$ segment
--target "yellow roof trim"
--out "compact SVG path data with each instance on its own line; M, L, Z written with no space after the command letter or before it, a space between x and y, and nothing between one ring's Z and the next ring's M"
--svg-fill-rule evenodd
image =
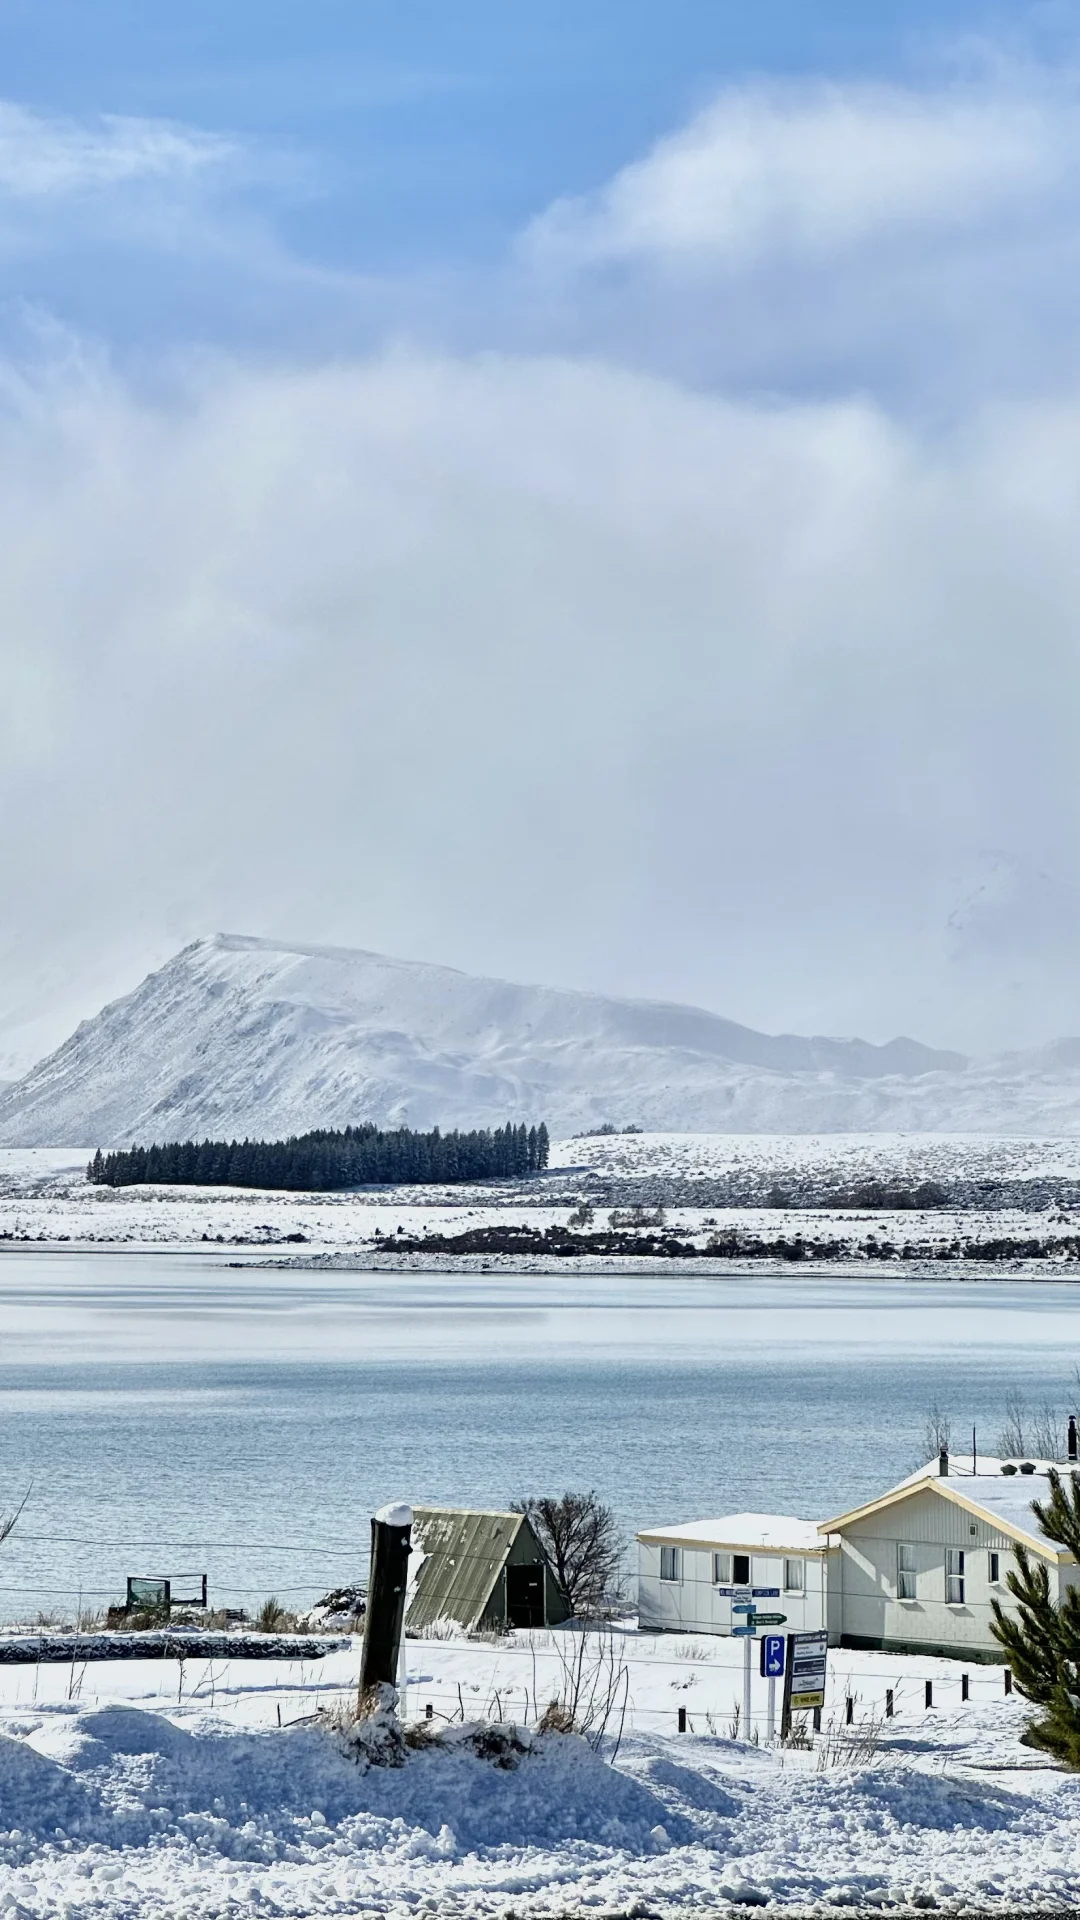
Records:
M1007 1534L1048 1559L1071 1561L1072 1557L1066 1550L1033 1533L1029 1533L1011 1521L965 1496L955 1481L947 1477L930 1474L924 1479L898 1487L878 1499L820 1525L819 1530L824 1534L840 1532L856 1522L901 1503L927 1490L937 1493L1001 1532Z

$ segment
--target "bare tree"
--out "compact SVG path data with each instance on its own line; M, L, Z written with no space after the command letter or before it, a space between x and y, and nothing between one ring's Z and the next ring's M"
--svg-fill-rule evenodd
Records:
M936 1459L942 1451L951 1452L952 1432L951 1417L935 1402L927 1409L923 1431L922 1452L922 1461L931 1461Z
M1065 1445L1060 1418L1057 1411L1047 1400L1034 1414L1031 1436L1034 1454L1039 1460L1058 1461L1064 1458Z
M624 1543L611 1508L602 1502L594 1489L586 1493L564 1493L561 1498L531 1496L514 1503L512 1510L526 1515L546 1553L574 1614L582 1618L596 1615L613 1592L623 1559Z
M6 1540L14 1529L30 1497L32 1487L27 1490L15 1511L7 1516L0 1516L0 1545Z
M1005 1422L998 1440L998 1453L1005 1458L1016 1458L1026 1452L1025 1433L1026 1406L1019 1389L1012 1389L1006 1397L1005 1406Z

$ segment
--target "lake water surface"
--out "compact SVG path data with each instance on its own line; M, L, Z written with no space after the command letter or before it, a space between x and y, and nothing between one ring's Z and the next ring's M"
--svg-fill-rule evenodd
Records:
M500 1507L524 1492L595 1486L616 1508L627 1530L750 1508L824 1518L880 1491L916 1463L926 1408L935 1401L953 1414L959 1445L993 1446L1010 1387L1036 1403L1076 1404L1074 1368L1080 1359L1080 1288L1067 1282L814 1279L772 1273L750 1278L268 1271L190 1255L0 1253L0 1506L9 1509L33 1483L22 1521L0 1552L0 1618L122 1598L125 1574L209 1572L212 1601L253 1606L271 1591L293 1604L364 1572L370 1512L387 1499Z

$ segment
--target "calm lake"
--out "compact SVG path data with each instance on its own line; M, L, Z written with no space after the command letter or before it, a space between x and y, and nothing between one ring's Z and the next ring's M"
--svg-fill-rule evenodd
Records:
M1007 1392L1017 1386L1031 1404L1074 1405L1080 1346L1080 1287L1066 1282L926 1282L889 1276L846 1281L771 1275L740 1279L272 1272L201 1256L31 1253L0 1253L0 1507L7 1511L32 1487L18 1530L0 1549L0 1618L122 1599L126 1574L208 1573L212 1603L255 1606L270 1592L294 1605L364 1571L370 1512L391 1496L432 1503L502 1506L523 1492L594 1486L614 1504L627 1530L750 1508L825 1518L881 1490L917 1463L926 1407L935 1402L952 1413L958 1445L994 1446Z

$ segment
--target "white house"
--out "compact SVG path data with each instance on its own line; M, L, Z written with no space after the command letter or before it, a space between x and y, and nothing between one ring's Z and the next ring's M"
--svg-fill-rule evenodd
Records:
M638 1608L640 1628L647 1631L683 1630L729 1635L743 1616L732 1611L749 1596L764 1613L783 1613L787 1631L820 1628L826 1625L826 1562L830 1545L815 1523L788 1516L743 1513L638 1533Z
M874 1500L822 1524L821 1533L835 1548L829 1559L827 1622L832 1644L905 1652L928 1651L987 1659L1003 1657L990 1629L994 1597L1010 1612L1015 1607L1005 1583L1018 1543L1049 1568L1051 1596L1057 1601L1080 1577L1074 1558L1041 1534L1031 1501L1048 1497L1047 1462L993 1462L979 1457L976 1472L943 1456L939 1467L926 1470Z

